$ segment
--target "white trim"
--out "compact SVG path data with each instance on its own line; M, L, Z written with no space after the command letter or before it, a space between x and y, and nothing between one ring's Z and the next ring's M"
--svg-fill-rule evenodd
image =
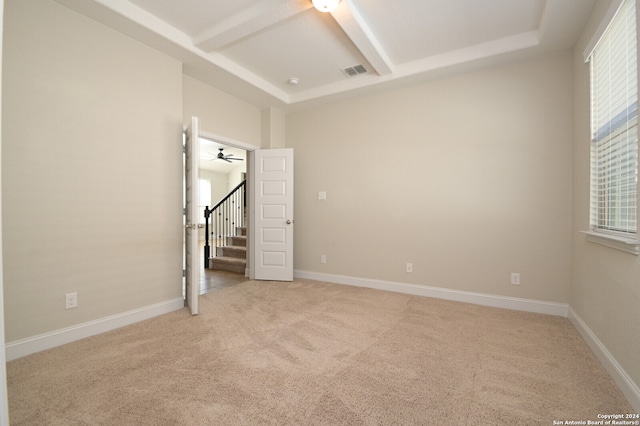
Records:
M613 0L609 8L604 16L601 21L598 27L592 36L586 48L583 53L583 57L585 62L589 62L591 55L605 32L613 20L619 9L621 5L624 0Z
M35 336L6 343L5 348L7 361L9 361L42 351L106 332L184 308L184 298L177 298L141 308L80 324Z
M242 149L248 151L254 151L261 148L249 143L233 139L228 137L213 133L204 131L200 129L199 134L199 138L208 140L219 143L236 148Z
M635 255L640 255L640 241L637 239L627 238L601 232L591 231L579 231L586 235L588 241Z
M507 309L567 317L568 313L568 304L519 298L488 294L454 290L443 288L379 280L318 273L310 271L295 270L293 275L297 278L301 278L360 287L364 287L401 293L461 302Z
M620 365L604 345L590 329L577 313L571 308L569 308L569 319L592 351L615 382L636 412L640 412L640 388Z

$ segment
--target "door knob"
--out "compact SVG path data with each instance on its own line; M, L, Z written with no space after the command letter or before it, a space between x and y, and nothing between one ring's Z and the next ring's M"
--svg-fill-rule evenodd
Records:
M287 225L288 223L288 225L292 223L292 221L291 220L287 220L286 223Z

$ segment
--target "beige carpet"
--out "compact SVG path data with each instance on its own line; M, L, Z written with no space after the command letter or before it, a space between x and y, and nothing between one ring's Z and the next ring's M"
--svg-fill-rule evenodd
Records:
M630 406L567 319L311 281L297 281L293 283L247 282L202 296L200 316L192 317L184 310L10 362L7 367L11 425L451 425L552 425L554 420L598 420L596 415L633 412Z

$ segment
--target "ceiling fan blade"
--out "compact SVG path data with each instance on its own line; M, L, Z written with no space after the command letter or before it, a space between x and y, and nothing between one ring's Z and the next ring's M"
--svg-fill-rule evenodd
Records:
M243 159L241 158L231 158L235 155L231 153L229 154L223 154L223 148L219 148L218 147L219 151L214 159L220 159L225 161L229 163L233 163L232 162L231 160L236 160L243 161Z

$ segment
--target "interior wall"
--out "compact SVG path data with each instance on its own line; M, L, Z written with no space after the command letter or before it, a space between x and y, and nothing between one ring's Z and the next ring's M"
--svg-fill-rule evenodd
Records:
M199 169L199 177L203 179L208 179L211 183L211 200L212 204L210 208L212 207L225 197L228 193L229 180L229 176L226 174L203 169Z
M187 75L183 75L183 107L184 114L183 119L186 127L192 116L197 116L199 120L200 131L209 132L247 144L260 147L262 143L261 136L261 114L260 109L229 95L218 89L201 82Z
M261 111L262 119L262 132L263 148L285 148L286 132L286 115L282 112L274 108L266 108Z
M590 177L590 98L589 65L583 61L583 53L589 41L609 8L611 0L597 1L592 14L574 51L574 106L575 110L573 180L574 191L573 202L572 258L571 267L572 279L570 289L570 306L604 345L636 384L640 384L640 257L589 242L580 231L589 230Z
M237 162L243 164L238 164L228 175L228 180L229 184L228 186L227 193L231 192L234 189L243 181L243 178L246 174L246 167L245 162Z
M286 145L295 149L296 205L295 268L299 270L565 303L568 299L571 219L572 57L570 52L465 74L286 115ZM510 285L510 273L521 273L521 286ZM318 200L318 190L327 192L326 202ZM405 272L406 262L413 263L413 273ZM327 256L327 264L320 264L321 253Z
M53 2L45 0L7 0L5 4L3 73L2 162L2 213L6 341L9 342L181 297L182 267L182 71L180 63ZM65 293L78 292L78 308L65 311Z

